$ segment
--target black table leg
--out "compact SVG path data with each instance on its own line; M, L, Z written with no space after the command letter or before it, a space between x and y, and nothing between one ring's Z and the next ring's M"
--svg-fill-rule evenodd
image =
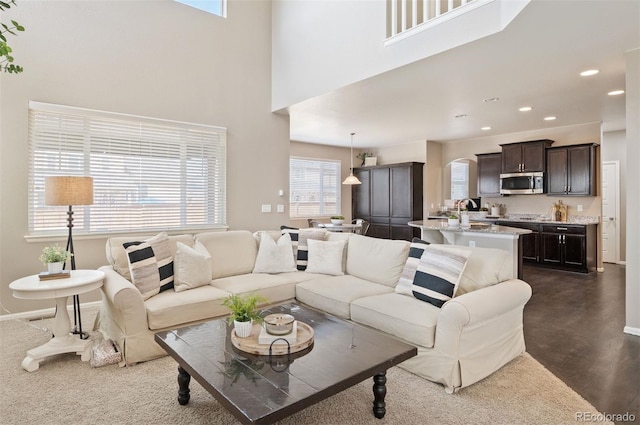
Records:
M373 389L374 396L373 407L373 413L376 418L381 419L385 416L386 410L386 404L384 400L387 392L386 387L386 371L379 374L376 374L373 378L374 382Z
M179 387L178 396L178 401L180 405L185 405L189 402L190 396L190 392L189 387L191 376L180 366L178 366L178 383Z

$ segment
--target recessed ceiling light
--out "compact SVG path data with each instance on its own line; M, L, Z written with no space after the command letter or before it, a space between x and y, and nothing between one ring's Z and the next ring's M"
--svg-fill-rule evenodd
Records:
M556 119L556 117L554 116L548 116L543 119L546 121L551 121Z
M468 116L465 114L458 114L460 115L456 115L455 118L465 118Z
M625 91L623 90L614 90L609 92L608 95L612 96L619 95L625 93Z
M599 73L599 70L593 69L589 70L587 70L580 73L581 76L591 76Z
M519 108L520 113L521 112L525 112L533 110L531 109L533 108L529 106L526 106Z
M491 98L483 99L483 102L495 102L499 100L499 98L498 97L495 97Z
M486 127L482 127L481 130L483 131L487 131L492 129L492 127L488 126L484 126Z

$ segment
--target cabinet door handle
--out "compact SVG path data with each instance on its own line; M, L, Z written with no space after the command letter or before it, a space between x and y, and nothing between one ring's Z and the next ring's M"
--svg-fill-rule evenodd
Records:
M555 229L565 231L569 229L565 227L558 227Z
M571 192L571 187L569 184L567 192Z

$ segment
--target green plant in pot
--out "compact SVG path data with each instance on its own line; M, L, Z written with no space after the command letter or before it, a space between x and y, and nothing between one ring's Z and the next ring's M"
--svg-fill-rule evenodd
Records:
M258 304L269 302L266 298L258 294L241 295L233 294L223 301L223 305L230 309L231 313L229 317L229 324L233 323L236 334L240 338L248 337L251 333L253 321L261 322L262 318L259 313L258 308Z
M56 244L57 245L51 246L47 246L43 249L39 259L43 264L47 266L50 273L60 273L62 270L65 262L70 259L72 255L70 252Z
M331 222L335 225L339 225L344 223L345 217L341 215L335 215L330 217Z
M457 214L454 214L452 213L448 215L448 226L452 227L456 227L459 226L459 218Z

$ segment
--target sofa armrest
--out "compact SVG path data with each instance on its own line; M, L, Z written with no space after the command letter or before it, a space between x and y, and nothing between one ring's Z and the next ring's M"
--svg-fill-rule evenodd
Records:
M107 333L108 336L114 339L119 339L116 334L131 335L148 330L146 311L143 299L139 290L129 281L116 272L111 266L104 266L99 269L105 273L105 277L103 281L103 285L101 289L103 300L101 311L100 326L102 331ZM114 325L118 329L113 329Z
M497 326L514 329L522 326L522 313L524 306L531 297L531 287L524 281L517 279L511 279L488 287L470 292L454 298L443 305L442 310L439 316L436 331L436 344L441 351L451 353L458 353L465 332L473 332L485 326L488 333L499 334ZM519 322L513 319L508 321L502 320L505 316L519 317Z

